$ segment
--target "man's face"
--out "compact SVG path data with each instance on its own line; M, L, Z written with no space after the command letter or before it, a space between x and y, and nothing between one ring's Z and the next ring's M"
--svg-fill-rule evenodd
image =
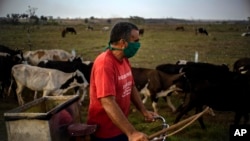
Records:
M139 30L137 30L133 29L131 32L130 42L138 42L139 40Z

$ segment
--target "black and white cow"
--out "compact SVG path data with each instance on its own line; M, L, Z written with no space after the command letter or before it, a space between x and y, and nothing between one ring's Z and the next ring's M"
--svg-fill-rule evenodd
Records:
M17 85L16 93L17 95L19 104L22 105L24 104L21 94L24 88L25 87L26 87L34 91L43 91L43 96L46 96L50 94L57 95L62 95L68 91L68 90L73 88L75 87L79 87L83 89L84 91L82 92L86 92L85 90L86 88L89 84L82 73L78 70L75 70L77 71L71 73L67 73L54 69L41 68L36 66L32 66L27 64L17 64L19 65L15 65L12 69L12 75Z
M174 85L173 81L174 81L184 74L166 74L160 71L154 69L142 68L134 68L133 66L132 70L133 78L134 76L135 85L140 93L144 94L143 104L144 104L149 96L152 102L152 106L155 112L159 111L158 110L157 107L157 103L159 96L163 94L163 95L167 96L166 98L168 106L170 107L173 112L175 111L175 107L171 102L169 95L168 97L167 95L172 92L178 90Z
M66 73L71 73L76 71L77 70L78 70L83 73L85 77L89 84L90 82L90 77L93 64L93 62L88 63L84 63L81 58L77 57L78 58L75 58L71 61L61 61L45 60L40 62L37 66L44 68L56 69L62 71ZM79 87L75 87L75 92L79 92ZM81 101L85 100L84 99L84 96L83 94Z
M45 60L40 62L37 66L44 68L48 68L55 69L68 73L75 72L77 70L78 70L83 73L88 82L90 82L90 76L93 64L93 62L91 62L87 64L83 62L81 58L77 57L78 58L75 58L71 61L61 61Z
M22 60L23 62L24 59L22 50L18 49L15 49L15 50L3 45L0 45L0 56L7 56L9 53L9 56L15 56L18 60ZM4 54L6 55L3 55Z

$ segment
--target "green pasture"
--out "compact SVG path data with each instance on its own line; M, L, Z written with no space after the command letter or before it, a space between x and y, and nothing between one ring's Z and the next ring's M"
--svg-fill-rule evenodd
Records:
M176 31L175 28L178 25L158 24L152 24L150 25L137 25L145 30L144 36L140 37L141 47L136 56L130 59L132 66L136 67L155 68L157 65L165 63L174 63L179 60L182 59L193 61L195 52L198 52L200 62L205 62L217 64L228 64L231 70L234 62L239 58L246 57L250 57L250 37L241 37L241 35L246 29L246 25L224 24L183 25L186 31ZM77 55L82 56L84 60L94 61L95 57L104 50L108 43L109 35L109 31L102 31L101 28L108 25L94 25L94 31L86 31L86 25L80 25L74 26L77 32L77 35L67 34L65 38L61 38L61 31L65 26L61 25L39 26L29 26L30 30L28 34L27 26L19 25L12 26L8 25L0 25L0 44L14 48L20 48L26 51L30 49L34 50L39 49L53 49L57 48L66 50L70 52L73 48L76 51ZM180 132L168 138L168 141L222 141L229 140L229 126L232 122L234 114L230 112L223 112L215 111L216 116L204 115L204 119L207 129L203 131L200 127L198 122L195 122ZM129 119L137 129L150 135L155 132L160 130L161 122L145 123L142 116L136 111L132 112L132 109ZM14 96L10 96L5 99L0 99L0 110L1 114L0 119L0 140L5 141L7 137L4 124L3 115L5 111L18 106ZM163 99L160 99L158 103L159 114L166 118L167 123L172 125L176 115L170 111ZM207 29L209 36L201 35L196 35L194 31L195 27L203 27ZM87 99L83 105L83 121L86 120L86 115L88 103ZM180 102L181 96L173 96L172 100L177 107ZM152 111L151 103L149 99L145 106ZM26 96L33 97L33 92L27 91ZM192 111L182 119L186 118L195 113Z

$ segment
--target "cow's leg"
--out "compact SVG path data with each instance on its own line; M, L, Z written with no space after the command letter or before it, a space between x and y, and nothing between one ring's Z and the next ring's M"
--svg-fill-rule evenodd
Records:
M1 82L0 87L1 87L0 90L1 88L0 93L0 98L4 98L4 93L3 95L4 91L4 82Z
M187 114L191 109L193 109L194 106L191 104L186 104L188 105L183 105L182 109L181 110L177 116L174 122L175 123L179 122L183 115Z
M243 116L244 118L244 124L245 124L249 121L249 117L247 112L246 112L239 111L235 112L234 120L234 124L238 125L240 122L241 117Z
M146 102L148 97L145 93L144 96L144 97L142 101L144 105Z
M168 106L172 109L172 112L175 112L176 110L175 106L172 104L170 96L168 96L166 97Z
M206 129L205 125L203 121L203 117L202 116L198 118L198 120L202 129ZM202 111L202 106L197 106L196 109L196 114Z
M43 97L48 96L50 92L51 91L44 90L43 93Z
M80 103L82 103L83 102L86 95L87 95L87 91L86 88L84 88L82 89L83 93L80 99Z
M152 102L152 106L155 113L158 113L157 102L158 102L158 98L155 97L157 96L153 93L152 92L150 97Z
M19 105L23 105L24 103L24 101L21 94L22 94L22 93L24 86L17 82L17 86L16 93Z
M158 113L157 105L157 101L152 101L152 106L155 113Z
M37 91L35 91L34 94L34 100L37 99Z
M247 124L249 120L249 116L247 112L245 113L244 114L244 124Z
M142 101L144 105L146 103L147 99L150 95L150 92L147 87L148 87L148 82L145 86L140 92L141 93L145 96L144 97Z

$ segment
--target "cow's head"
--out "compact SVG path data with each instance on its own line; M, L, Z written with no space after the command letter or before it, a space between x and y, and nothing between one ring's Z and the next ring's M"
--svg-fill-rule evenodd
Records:
M74 78L75 82L77 85L85 88L89 86L89 84L82 72L81 73L78 69L75 73Z

